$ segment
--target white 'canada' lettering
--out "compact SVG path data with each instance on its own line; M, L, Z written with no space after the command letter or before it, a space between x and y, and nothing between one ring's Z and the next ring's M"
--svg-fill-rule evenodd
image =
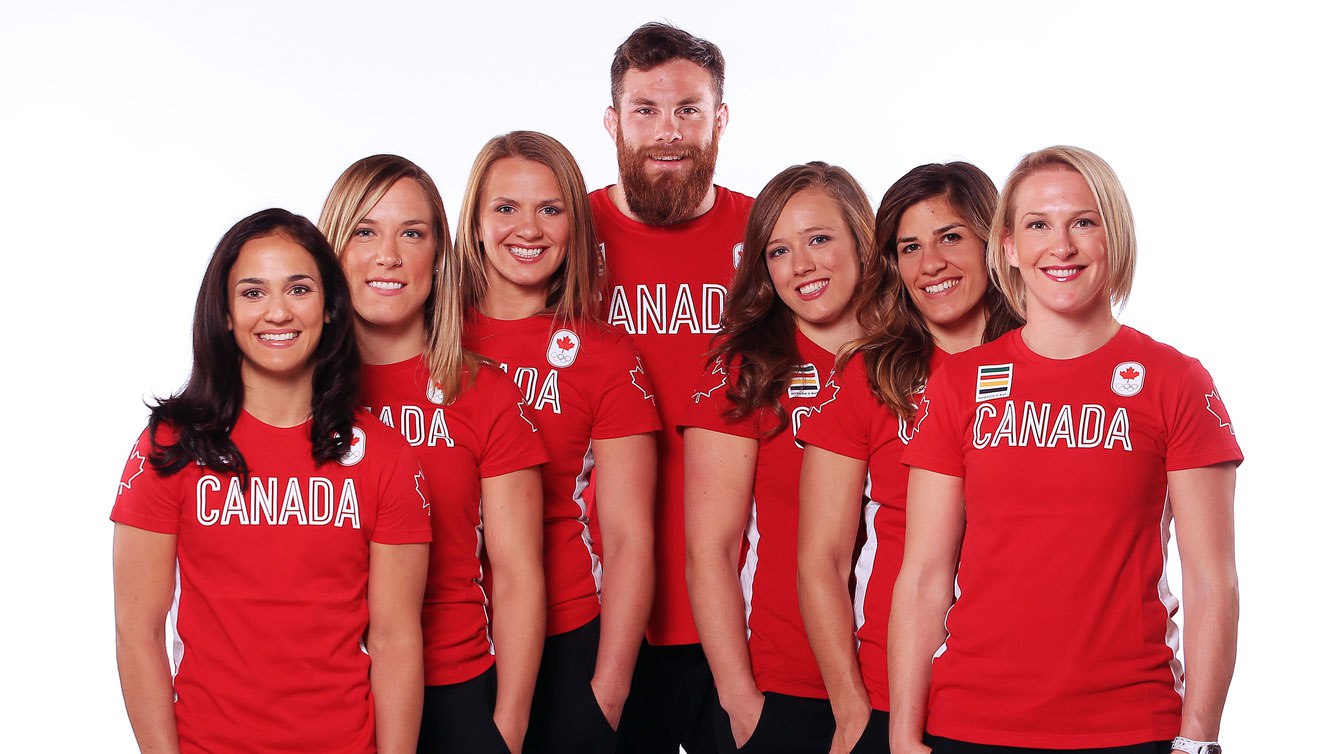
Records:
M631 300L624 286L616 284L611 295L609 313L609 324L623 327L631 334L677 334L682 329L695 334L708 334L718 332L726 294L726 287L718 284L704 284L696 297L688 283L678 285L673 301L669 301L667 284L661 283L654 286L640 284L635 287Z
M1129 418L1125 407L1118 407L1109 421L1106 408L1102 405L1084 404L1077 408L1061 403L1053 412L1053 404L1025 401L1021 412L1016 406L1016 400L1007 400L998 408L994 403L982 403L977 406L973 430L973 446L978 449L1002 446L1052 448L1056 447L1112 449L1119 445L1127 452L1132 452Z
M220 477L207 474L198 479L196 493L196 519L201 525L280 526L324 526L361 528L357 491L352 478L344 478L336 500L336 484L326 477L309 477L305 488L297 477L287 477L281 493L279 477L251 477L249 486L245 490L240 477L229 477L226 490Z

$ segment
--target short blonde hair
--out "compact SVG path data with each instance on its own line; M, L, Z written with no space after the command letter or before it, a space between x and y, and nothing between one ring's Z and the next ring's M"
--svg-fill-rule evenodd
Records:
M1121 307L1130 296L1136 262L1136 243L1133 216L1126 194L1110 165L1094 153L1078 147L1058 145L1036 151L1024 156L1007 178L992 222L987 252L989 270L995 283L1000 287L1011 307L1020 316L1026 318L1026 293L1020 271L1010 264L1005 252L1004 239L1014 233L1013 223L1017 209L1017 193L1023 181L1034 174L1051 170L1070 170L1082 176L1095 198L1107 240L1109 301L1114 306Z
M458 290L450 284L452 271L447 253L451 240L444 204L438 189L428 173L408 159L397 155L381 154L360 159L347 168L333 186L322 209L318 225L340 258L358 225L385 195L395 183L404 178L412 179L422 187L433 214L431 221L435 237L433 285L424 312L429 352L441 356L436 360L430 359L430 372L442 388L444 404L456 399L463 384L467 384L482 360L462 348L464 324Z

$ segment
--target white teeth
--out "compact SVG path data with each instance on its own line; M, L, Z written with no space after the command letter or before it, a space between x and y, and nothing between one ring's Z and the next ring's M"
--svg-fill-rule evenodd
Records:
M678 161L684 158L676 156L674 157L653 157L652 159L655 161L660 161L665 162Z
M532 260L537 258L543 253L544 249L540 248L532 249L512 246L514 247L509 247L509 251L515 256L527 260Z
M374 288L384 290L397 290L405 288L405 284L391 281L369 281L368 285Z
M286 333L264 333L259 335L259 338L264 341L287 341L295 339L299 334L295 332L288 332Z
M826 287L829 282L826 280L820 280L802 285L798 290L803 295L810 295L816 293Z
M1044 271L1050 276L1056 279L1064 280L1078 274L1082 268L1050 268Z
M961 279L951 279L931 286L925 287L923 290L928 294L934 294L946 291L958 285Z

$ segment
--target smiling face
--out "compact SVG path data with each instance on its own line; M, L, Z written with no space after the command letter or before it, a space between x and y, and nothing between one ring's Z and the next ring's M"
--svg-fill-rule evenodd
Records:
M985 258L985 242L973 232L967 222L945 197L934 197L917 203L906 209L900 217L895 235L899 275L937 342L960 335L979 341L985 322L984 294L989 284Z
M1027 313L1030 323L1039 317L1056 317L1075 322L1096 322L1112 320L1106 231L1095 199L1084 178L1072 169L1051 169L1034 173L1021 181L1016 192L1010 233L1003 238L1004 251L1011 266L1018 268L1027 296Z
M433 210L421 185L411 178L402 178L393 184L354 229L340 254L341 264L349 284L360 328L379 328L404 331L407 338L417 338L416 344L423 343L424 307L432 289L433 270L438 242L434 235Z
M706 69L690 61L679 58L647 70L631 69L625 73L619 107L606 110L605 126L617 145L621 185L630 209L643 222L655 225L677 224L692 218L707 196L715 169L718 139L728 120L727 108L716 101L712 76Z
M233 333L242 355L242 375L244 384L250 388L265 383L310 381L314 367L313 357L320 339L325 318L323 293L317 264L308 251L284 234L250 239L242 246L238 257L228 275L229 296L228 327Z
M812 340L824 346L824 333L849 329L855 321L853 296L860 274L857 245L838 202L823 190L811 188L796 193L784 205L764 250L767 268L778 297L795 315L797 327Z
M545 308L550 281L566 259L570 233L570 219L560 186L553 172L543 163L508 156L497 161L490 168L481 190L478 234L484 247L488 288L483 306L486 314L511 318L531 315Z

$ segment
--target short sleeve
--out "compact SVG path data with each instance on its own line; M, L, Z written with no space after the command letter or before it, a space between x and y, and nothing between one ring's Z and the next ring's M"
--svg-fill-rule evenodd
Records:
M713 362L700 378L687 408L680 417L679 428L700 428L737 436L758 439L763 436L758 413L740 420L731 419L726 414L734 407L728 396L728 387L732 371L718 359Z
M394 463L379 492L376 523L370 539L376 543L392 545L423 543L431 541L431 532L429 517L431 510L428 486L422 471L409 446L401 442Z
M799 442L862 461L868 461L872 449L871 438L874 413L880 406L869 389L864 373L864 361L858 358L850 361L837 380L837 389L832 402L819 407L818 412L807 417L796 434Z
M158 533L176 535L180 529L182 497L179 478L182 472L170 475L161 474L149 463L152 447L147 428L140 435L128 458L119 483L110 519L115 522Z
M494 477L543 464L549 460L534 424L526 414L524 398L514 383L500 373L487 375L492 384L487 402L486 433L479 464L479 473L482 478ZM485 375L482 371L478 378L484 379Z
M603 361L603 378L596 401L591 433L592 439L608 439L652 432L661 428L651 384L629 336L625 334L614 339Z
M953 369L946 367L935 371L931 377L914 418L910 441L903 455L903 464L951 476L965 477L963 409L953 398L952 381Z
M1244 458L1236 439L1233 424L1220 394L1211 377L1198 360L1188 359L1187 369L1173 398L1173 405L1163 407L1169 421L1166 456L1166 468L1170 471L1203 467L1226 462L1239 464Z

